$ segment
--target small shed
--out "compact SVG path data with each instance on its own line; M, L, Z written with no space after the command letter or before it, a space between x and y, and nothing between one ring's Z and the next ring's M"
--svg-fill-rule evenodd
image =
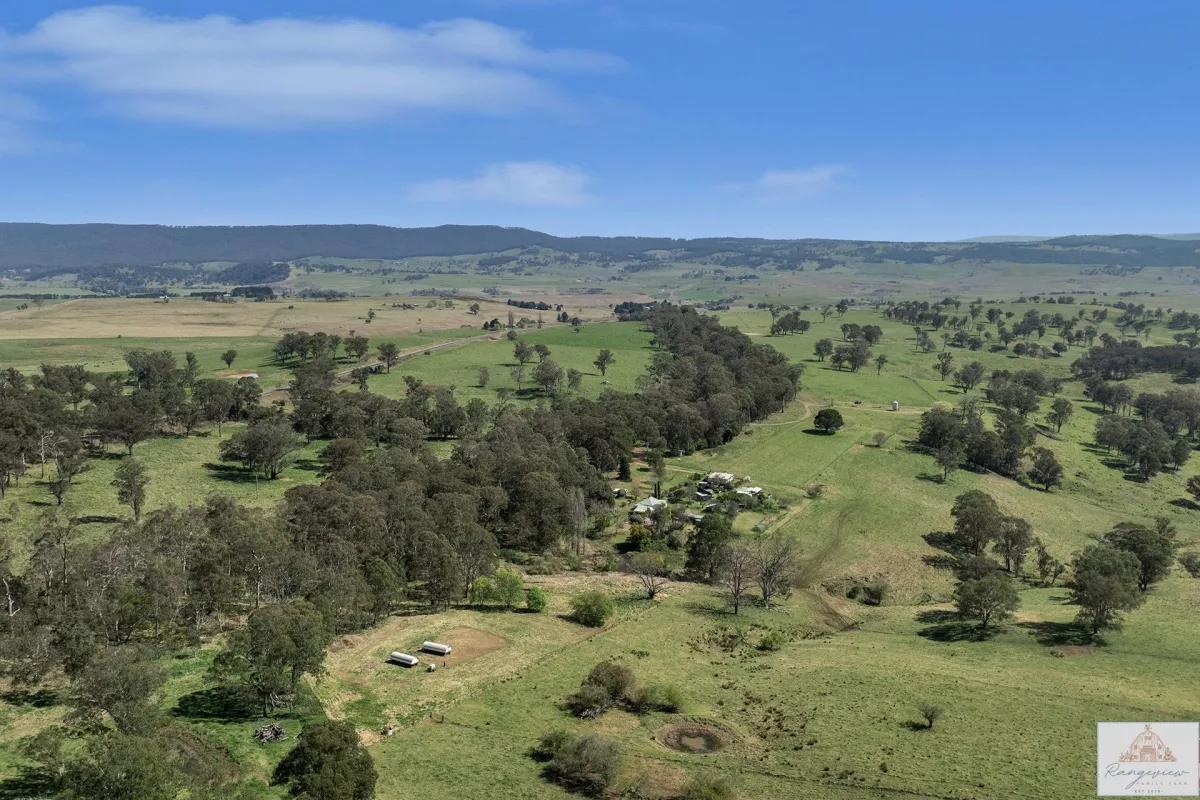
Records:
M404 666L411 667L416 665L419 663L419 659L412 655L395 651L390 654L390 661Z
M739 495L756 498L763 494L763 489L760 487L744 487L736 490L736 493Z
M444 656L450 654L452 650L451 645L429 641L425 641L422 646L422 649L426 652Z

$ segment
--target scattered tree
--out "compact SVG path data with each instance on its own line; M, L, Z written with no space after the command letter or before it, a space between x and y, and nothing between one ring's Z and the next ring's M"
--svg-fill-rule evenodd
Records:
M818 411L814 418L814 427L827 433L832 433L844 427L844 421L842 416L838 410L830 408L826 408Z
M600 372L602 377L606 375L606 369L615 362L615 357L611 350L607 349L601 349L593 363Z
M121 504L130 506L133 512L135 521L140 519L141 511L145 501L146 489L150 479L146 469L140 461L130 456L125 458L117 468L112 485L117 488L117 499Z

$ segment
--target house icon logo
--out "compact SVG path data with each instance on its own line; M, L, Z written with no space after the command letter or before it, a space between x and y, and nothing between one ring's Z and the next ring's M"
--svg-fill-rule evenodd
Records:
M1154 732L1150 724L1146 724L1144 730L1135 737L1129 748L1118 757L1119 762L1176 762L1176 758L1172 752L1159 735Z
M1156 796L1161 797L1200 797L1200 722L1142 722L1099 722L1097 726L1097 795L1104 797Z

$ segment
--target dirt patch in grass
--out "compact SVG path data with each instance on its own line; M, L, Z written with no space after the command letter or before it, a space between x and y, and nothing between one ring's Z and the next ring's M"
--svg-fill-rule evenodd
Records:
M1086 657L1095 655L1099 652L1096 647L1088 646L1065 645L1056 647L1051 650L1051 655L1060 658L1075 658Z
M659 731L657 738L660 743L677 751L692 754L704 754L718 752L725 749L732 741L731 735L726 731L713 725L697 722L687 722L665 726Z
M347 649L355 647L363 642L364 637L357 635L347 635L339 638L330 645L329 650L332 653L337 653Z
M438 641L452 646L452 652L445 656L423 653L415 653L423 662L432 663L438 666L453 666L468 662L488 653L508 647L507 641L502 637L476 628L460 627L441 634Z

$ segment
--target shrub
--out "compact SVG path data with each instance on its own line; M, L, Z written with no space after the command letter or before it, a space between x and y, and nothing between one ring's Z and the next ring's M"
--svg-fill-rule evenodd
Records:
M824 484L816 484L805 489L806 495L811 499L818 499L824 494L826 487Z
M874 606L882 605L884 601L888 588L888 583L883 580L877 580L866 583L862 587L862 602L867 605Z
M614 606L610 598L598 591L592 590L583 593L572 598L571 603L572 617L580 624L590 627L602 627L614 611Z
M641 551L648 548L654 540L649 530L644 526L638 523L633 523L630 526L627 538L627 544L630 550L637 551Z
M493 580L495 584L495 600L507 608L515 606L521 598L524 592L524 581L520 573L512 570L500 570L495 573Z
M734 800L736 793L730 781L723 776L696 776L689 782L680 796L680 800Z
M470 588L469 595L471 602L478 605L490 604L496 601L496 589L495 582L489 576L481 576L475 580Z
M778 651L788 640L786 634L778 630L771 630L764 634L761 638L758 645L758 649L765 651Z
M880 431L873 434L873 443L876 448L882 448L889 438L887 433Z
M526 596L526 605L529 610L534 613L540 613L544 612L548 604L548 595L544 590L536 586L532 586L527 589Z
M1186 552L1179 556L1179 562L1190 575L1194 578L1200 578L1200 553L1194 552Z
M682 692L674 685L651 684L641 690L634 705L636 711L641 712L655 710L670 713L679 713L683 707L683 699Z
M605 690L614 702L623 702L635 697L637 693L637 680L631 669L616 663L608 661L599 663L595 666L584 681L584 686L591 685L598 686Z
M621 753L617 744L594 734L577 738L560 732L553 732L548 735L544 734L538 748L545 746L551 748L544 775L570 789L592 795L600 794L615 780L621 763Z
M598 717L606 711L614 704L612 695L602 686L585 682L582 687L564 700L564 706L575 716L582 719L592 719Z
M531 752L532 757L536 760L544 762L549 761L559 752L573 743L575 736L563 730L552 730L543 733L540 737L538 743Z
M939 706L926 702L919 705L919 711L926 722L927 728L932 729L935 723L943 714L943 709Z

